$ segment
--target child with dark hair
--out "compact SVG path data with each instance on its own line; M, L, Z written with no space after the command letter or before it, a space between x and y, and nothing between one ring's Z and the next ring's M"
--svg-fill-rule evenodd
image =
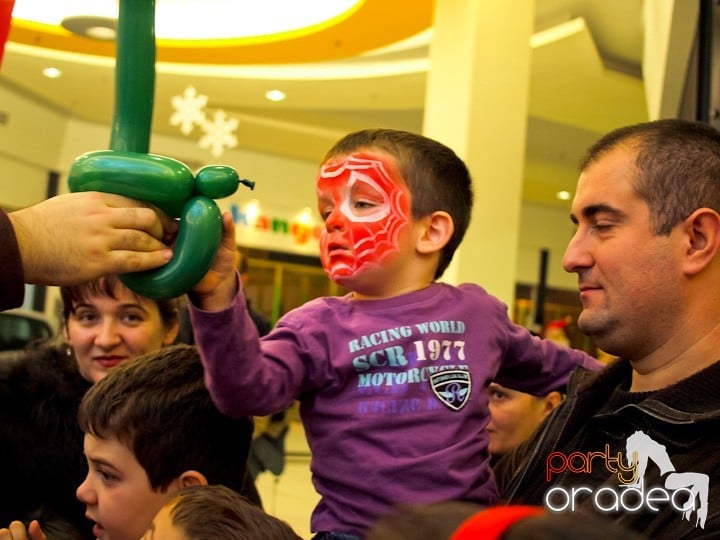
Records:
M160 510L141 540L302 540L287 523L270 515L233 490L221 485L201 485L180 489Z
M228 415L264 415L286 408L297 398L312 457L313 484L322 497L310 524L320 538L361 538L370 524L396 503L423 503L457 498L492 505L499 496L489 464L487 425L489 417L486 387L492 381L539 396L562 387L578 364L599 370L601 364L584 353L536 337L509 319L506 306L475 284L452 285L436 282L447 268L469 225L473 197L470 174L462 160L448 147L421 135L379 128L350 134L328 151L316 181L318 208L325 225L320 241L321 262L329 278L352 292L345 296L317 298L284 315L269 334L259 339L246 307L243 291L233 264L235 241L231 215L223 216L224 237L211 271L190 295L194 333L206 370L206 383L217 406Z
M242 491L249 446L252 434L252 420L246 417L230 418L218 412L203 384L203 369L195 347L178 345L139 358L135 361L116 368L89 390L80 406L79 423L85 433L84 448L90 471L77 490L77 496L86 506L86 515L97 524L92 528L96 537L117 540L136 540L141 537L160 508L181 488L194 485L223 484L238 492Z

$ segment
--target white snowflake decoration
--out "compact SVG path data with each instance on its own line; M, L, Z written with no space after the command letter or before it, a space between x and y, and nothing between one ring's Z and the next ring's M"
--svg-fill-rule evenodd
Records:
M232 118L228 118L224 110L217 110L214 114L212 121L207 120L200 126L205 134L200 138L199 145L202 148L209 148L213 156L218 157L224 152L225 148L232 148L237 146L237 137L233 134L238 125L237 119Z
M171 100L171 104L175 110L170 119L170 125L179 125L181 132L185 135L189 135L195 125L203 126L206 122L206 116L203 110L207 103L208 99L207 95L198 94L196 90L192 85L185 89L182 96L174 96Z

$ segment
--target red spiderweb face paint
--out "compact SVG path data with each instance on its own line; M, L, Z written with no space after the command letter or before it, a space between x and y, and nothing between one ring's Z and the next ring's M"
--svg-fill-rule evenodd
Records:
M325 227L320 240L321 261L325 271L332 280L339 281L353 277L361 270L380 265L399 250L398 238L402 230L409 222L410 200L408 188L389 161L378 156L357 153L338 161L328 161L321 168L317 178L317 191L319 210L325 222Z

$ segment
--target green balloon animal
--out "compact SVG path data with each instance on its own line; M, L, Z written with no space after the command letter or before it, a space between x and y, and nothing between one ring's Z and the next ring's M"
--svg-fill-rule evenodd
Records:
M77 158L70 169L68 180L70 191L99 191L122 195L147 202L159 208L172 217L180 219L178 235L175 242L173 259L162 267L152 270L121 275L121 282L138 294L155 299L173 298L184 294L200 281L210 268L220 243L222 229L221 212L213 199L230 196L241 183L253 190L254 182L240 178L234 169L220 165L203 167L195 175L182 163L174 159L148 153L153 103L155 72L154 0L121 0L119 6L117 47L115 112L111 133L110 150L91 152Z

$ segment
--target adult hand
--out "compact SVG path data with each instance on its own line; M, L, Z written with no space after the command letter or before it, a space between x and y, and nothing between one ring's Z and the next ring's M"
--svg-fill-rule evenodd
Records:
M172 250L168 247L177 231L177 223L159 211L141 202L118 195L96 192L83 192L56 196L32 206L9 214L18 241L26 282L50 285L70 285L85 282L106 274L119 274L151 269L167 263L172 257Z
M9 526L9 528L0 529L0 540L46 540L46 537L37 521L33 520L26 530L24 523L17 521L13 521Z

